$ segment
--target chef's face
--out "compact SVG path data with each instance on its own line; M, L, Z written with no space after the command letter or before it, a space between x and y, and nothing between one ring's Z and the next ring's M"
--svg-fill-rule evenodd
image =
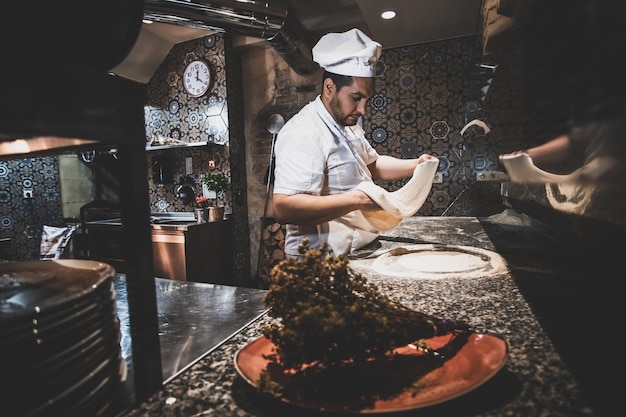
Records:
M366 114L368 100L373 96L375 82L374 78L364 77L353 77L353 83L338 89L331 79L326 79L324 86L328 101L328 110L333 116L337 123L343 126L351 126L355 125L360 117Z

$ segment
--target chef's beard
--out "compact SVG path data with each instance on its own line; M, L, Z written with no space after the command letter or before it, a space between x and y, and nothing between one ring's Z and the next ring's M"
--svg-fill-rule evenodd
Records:
M333 117L338 124L343 127L356 125L360 116L361 115L350 114L346 116L341 110L340 104L338 100L336 95L330 99L329 103L330 111ZM350 122L350 118L354 118L354 122Z

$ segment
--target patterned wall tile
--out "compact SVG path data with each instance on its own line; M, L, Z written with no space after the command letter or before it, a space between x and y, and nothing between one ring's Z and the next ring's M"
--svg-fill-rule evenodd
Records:
M424 215L441 215L450 210L450 205L463 203L458 197L475 184L476 172L492 169L497 165L498 151L488 144L482 148L480 154L473 154L472 138L460 135L460 131L469 121L480 117L480 87L484 81L485 74L475 71L477 60L480 56L476 49L480 47L473 36L443 41L383 50L381 57L386 72L376 80L376 93L370 102L370 112L364 119L364 126L369 140L379 153L404 158L414 158L426 152L440 158L440 171L444 182L433 185L433 193L417 214ZM378 183L391 190L401 187L407 180ZM500 211L501 205L492 206L493 212ZM472 208L466 207L465 213L471 216Z
M11 239L10 244L3 252L6 259L15 260L35 260L40 258L40 243L43 225L58 226L63 226L62 210L57 157L48 156L37 158L25 158L0 162L0 237ZM28 192L33 198L25 198L24 192Z

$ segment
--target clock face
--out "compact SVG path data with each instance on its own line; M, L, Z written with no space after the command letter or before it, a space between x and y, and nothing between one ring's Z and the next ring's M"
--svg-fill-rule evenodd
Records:
M184 71L183 78L183 84L186 91L192 96L197 97L201 96L207 92L212 82L212 74L207 63L201 60L195 60L188 64Z

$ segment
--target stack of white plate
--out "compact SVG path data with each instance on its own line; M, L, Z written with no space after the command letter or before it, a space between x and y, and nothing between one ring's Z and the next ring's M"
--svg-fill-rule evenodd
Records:
M125 377L126 367L121 355L120 342L120 326L117 314L113 279L115 272L112 266L100 262L81 260L47 260L41 261L0 263L0 406L3 415L15 417L70 416L104 416L110 412L120 392L120 383Z

